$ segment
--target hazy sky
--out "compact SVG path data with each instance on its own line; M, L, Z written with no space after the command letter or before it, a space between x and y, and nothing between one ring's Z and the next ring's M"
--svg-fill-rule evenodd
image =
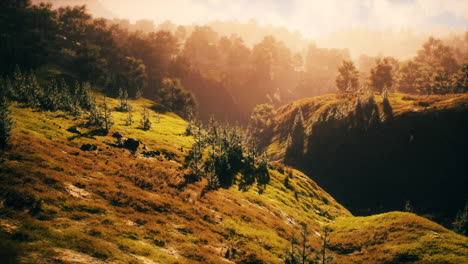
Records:
M426 29L435 28L468 29L468 0L321 0L183 0L100 0L103 5L118 17L127 18L133 21L144 18L159 22L170 20L177 24L203 23L214 20L237 20L245 22L252 18L257 19L260 24L270 24L284 26L300 32L309 37L323 36L328 33L353 27L367 27L375 29L385 29L389 28L398 30L402 28Z

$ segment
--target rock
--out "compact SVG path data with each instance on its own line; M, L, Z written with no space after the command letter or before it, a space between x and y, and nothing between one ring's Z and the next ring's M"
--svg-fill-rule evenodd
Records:
M97 146L93 144L83 144L80 149L83 151L92 151L97 150Z
M69 132L74 133L80 135L82 135L81 131L77 128L75 127L71 127L66 130Z
M127 138L129 139L125 140L123 146L124 148L134 152L137 150L141 142L137 139L133 138Z
M119 140L123 138L123 137L122 133L118 132L114 132L112 135L112 137L113 137Z
M146 152L142 152L141 154L146 157L152 157L159 156L161 155L160 151L144 151Z

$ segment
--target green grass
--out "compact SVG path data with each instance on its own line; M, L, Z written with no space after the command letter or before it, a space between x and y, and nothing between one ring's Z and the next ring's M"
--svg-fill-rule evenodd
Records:
M138 122L144 108L155 108L157 104L141 98L133 102L135 125L124 126L125 113L112 111L115 124L107 136L98 136L94 139L78 136L65 130L75 125L85 134L93 129L85 127L83 118L74 119L62 112L39 112L16 104L12 108L15 123L12 149L2 154L0 166L0 183L3 205L0 209L0 234L4 239L3 247L13 254L19 254L25 263L49 263L55 258L66 263L63 249L72 254L83 254L91 259L116 263L143 263L148 260L157 263L227 263L258 260L267 263L280 263L291 235L299 233L301 223L306 223L312 232L318 232L322 224L331 224L335 231L331 234L337 263L373 263L365 261L383 254L384 258L393 260L412 253L431 264L441 260L459 264L461 257L466 256L467 240L433 223L413 215L398 213L364 218L354 217L311 179L299 171L277 164L270 169L271 181L264 189L254 185L242 191L237 186L205 193L206 180L182 187L184 171L181 164L192 143L192 138L184 135L188 123L172 113L150 111L153 127L148 131L140 130ZM127 137L133 137L142 141L149 150L165 150L175 154L175 162L162 157L148 158L106 145L116 141L109 135L117 130ZM84 152L79 149L83 143L97 144L98 151ZM369 243L375 230L380 230L377 234L386 233L389 241L376 237L376 243ZM236 249L236 256L228 260L223 256L228 249ZM354 256L341 253L350 248L363 254ZM443 234L443 240L431 239L432 232ZM110 105L115 108L119 102L109 98ZM289 174L289 183L284 183Z

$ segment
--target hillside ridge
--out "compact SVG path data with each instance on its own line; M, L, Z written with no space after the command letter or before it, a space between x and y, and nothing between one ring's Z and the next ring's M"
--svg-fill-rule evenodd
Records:
M270 168L271 181L262 192L254 185L244 192L235 187L204 192L206 180L184 185L184 156L191 147L192 139L184 134L188 123L172 113L149 112L154 126L147 132L135 126L125 126L123 121L125 114L117 111L111 112L116 123L111 130L142 141L148 151L159 151L174 154L149 157L110 145L115 140L111 135L87 137L66 131L71 127L78 127L84 135L88 133L80 118L73 118L62 112L37 111L15 103L11 108L15 124L11 149L2 154L0 167L2 196L1 219L2 252L20 257L22 263L56 263L179 263L282 263L291 235L299 233L301 223L307 224L311 234L319 233L325 223L332 227L330 251L338 263L391 263L409 256L409 260L423 260L429 263L463 263L468 255L466 238L413 214L392 213L366 218L355 218L312 180L301 172L277 163ZM357 238L376 230L392 237L391 244L384 246L386 241L372 235L366 244ZM154 102L141 99L133 102L136 120L142 108L152 108ZM394 230L392 226L398 226L399 230L411 229L417 231L413 238L407 238ZM415 248L412 240L421 236L428 242ZM79 150L83 144L94 144L98 148L93 151ZM107 99L112 107L118 106L117 100ZM318 247L318 239L311 238L311 246ZM429 229L437 233L438 237L432 237L427 233ZM439 243L445 247L432 247L432 243ZM444 254L450 249L450 257ZM408 221L414 224L405 226Z

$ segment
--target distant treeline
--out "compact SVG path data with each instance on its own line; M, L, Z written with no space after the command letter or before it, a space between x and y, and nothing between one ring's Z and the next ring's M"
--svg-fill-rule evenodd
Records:
M150 99L163 101L161 92L165 80L180 79L181 87L194 93L200 107L199 114L206 121L214 112L218 119L246 122L251 111L257 104L268 103L278 106L297 99L337 91L336 78L343 60L351 61L349 50L320 48L311 43L303 53L295 52L283 42L270 35L251 47L238 35L222 36L209 26L196 26L189 29L183 26L163 25L157 28L165 30L154 31L154 26L146 30L143 24L135 28L117 20L94 19L83 6L59 8L55 10L48 4L33 5L27 0L7 0L1 2L0 15L0 56L2 63L0 70L4 75L12 74L17 64L24 71L33 70L40 71L49 67L58 67L65 80L72 79L89 82L103 88L109 96L117 96L119 89L124 88L130 97L143 96ZM459 91L445 88L460 71L463 60L468 57L463 45L468 42L468 33L458 46L453 47L431 38L412 61L400 62L393 58L373 58L361 55L358 69L353 69L358 73L361 83L366 81L371 68L384 73L391 65L392 82L387 82L388 89L412 93L441 93ZM428 88L427 82L437 83Z

